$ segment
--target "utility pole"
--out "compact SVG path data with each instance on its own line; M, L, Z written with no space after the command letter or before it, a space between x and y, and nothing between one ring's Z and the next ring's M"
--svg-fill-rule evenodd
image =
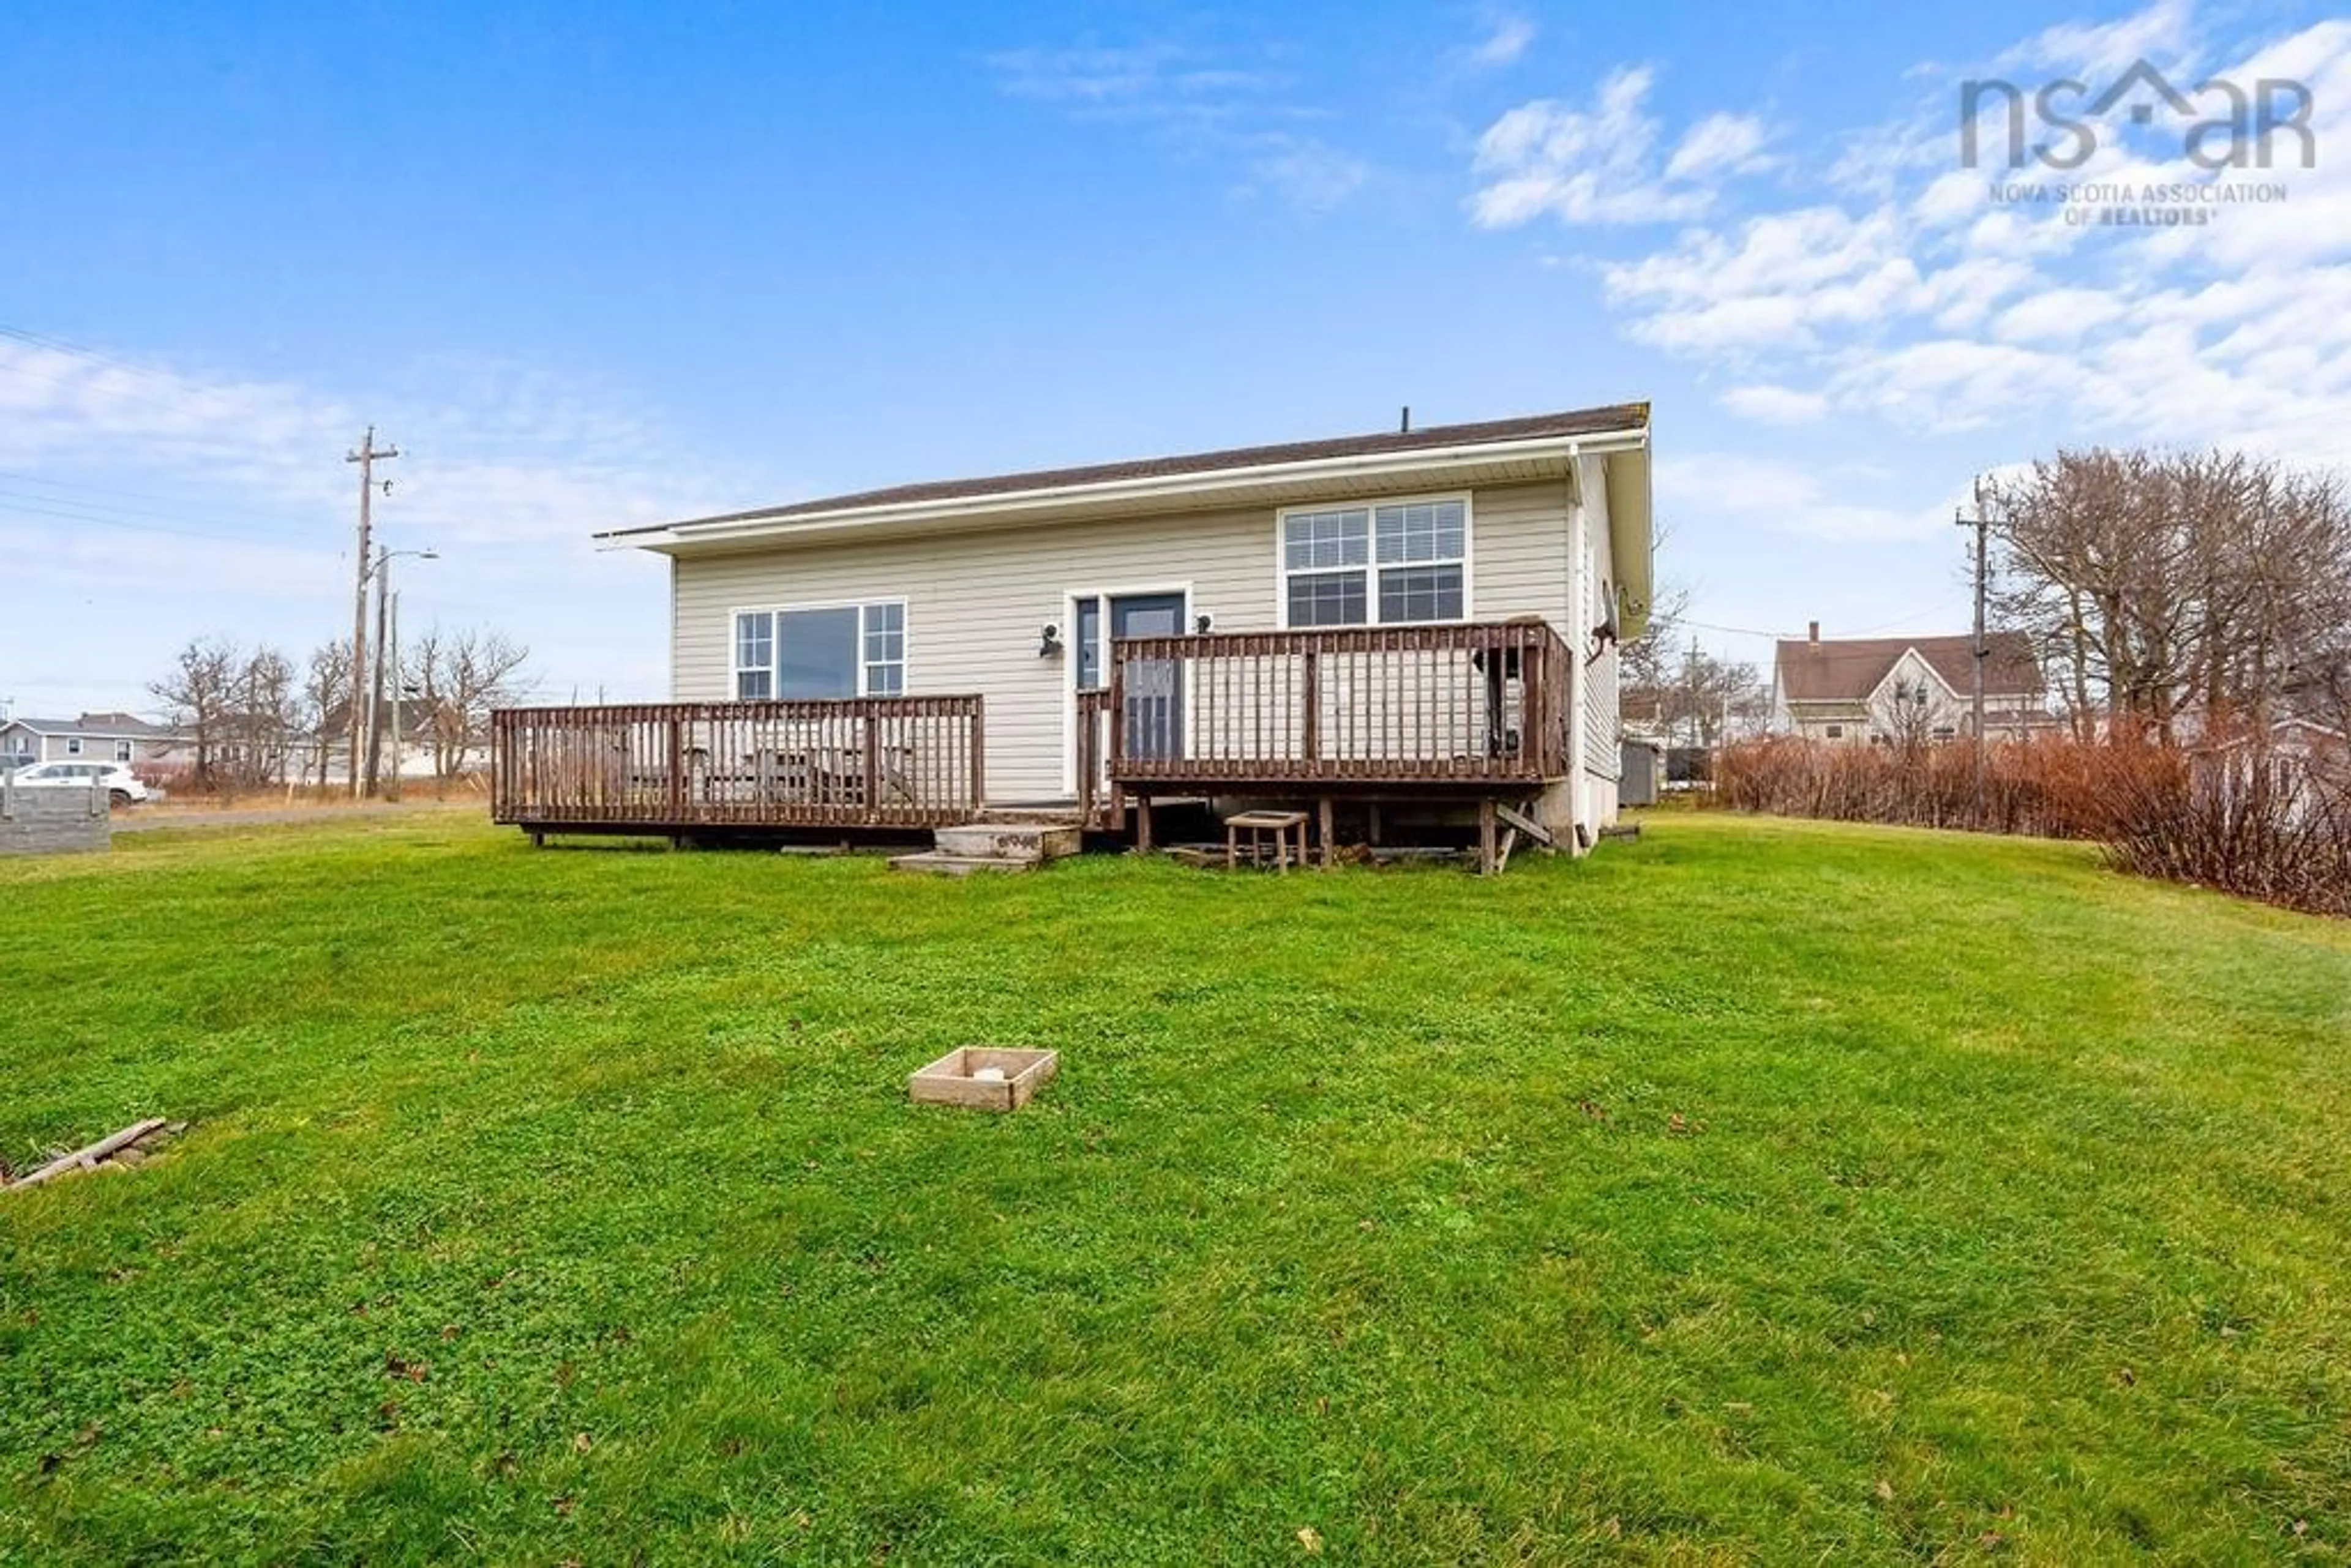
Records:
M387 656L391 649L387 622L390 601L390 560L392 553L385 547L379 547L373 572L375 584L376 639L367 711L365 781L364 793L371 798L378 792Z
M397 635L398 595L392 587L391 561L404 557L427 561L441 559L432 549L392 550L387 546L379 546L371 575L375 580L377 622L376 637L377 649L369 702L366 746L366 789L371 797L377 792L381 775L380 767L388 667L391 685L392 764L392 796L399 795L400 744L400 663Z
M1987 632L1988 561L1988 517L1985 507L1982 483L1980 476L1972 486L1976 517L1955 515L1955 524L1975 528L1972 717L1974 735L1974 810L1979 829L1984 821L1987 761L1986 710L1986 668L1989 653Z
M399 637L399 601L396 593L391 595L389 640L386 644L392 671L391 703L391 771L389 782L389 797L396 801L401 798L402 772L402 679L400 667Z
M380 450L374 447L374 426L369 425L360 450L347 454L346 461L360 466L355 564L355 605L351 665L350 674L349 771L352 796L358 797L361 792L360 753L363 737L360 694L367 675L367 589L371 568L372 476L373 464L401 455L396 446Z

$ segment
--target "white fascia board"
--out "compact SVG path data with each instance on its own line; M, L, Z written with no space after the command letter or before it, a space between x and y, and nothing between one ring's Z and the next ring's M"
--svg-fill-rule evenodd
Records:
M1363 455L1229 468L1186 475L1146 477L801 514L787 517L749 517L726 524L684 524L653 530L601 533L593 537L599 549L654 549L764 538L796 538L881 525L948 521L1007 520L1073 504L1105 503L1144 505L1154 501L1205 497L1272 482L1441 476L1452 470L1499 460L1641 450L1646 444L1646 429Z
M1605 473L1614 579L1618 601L1619 637L1625 642L1646 635L1654 594L1654 532L1649 452L1645 443L1640 450L1609 461Z

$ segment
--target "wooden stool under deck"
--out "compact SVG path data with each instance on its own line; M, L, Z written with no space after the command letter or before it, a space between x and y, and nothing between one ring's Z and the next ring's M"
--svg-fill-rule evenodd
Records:
M1227 869L1237 869L1238 835L1244 829L1250 833L1251 864L1258 862L1263 843L1264 832L1273 833L1276 870L1285 873L1288 868L1288 834L1294 829L1297 836L1296 850L1297 862L1303 868L1307 863L1307 813L1303 811L1253 810L1241 812L1224 819L1228 835Z

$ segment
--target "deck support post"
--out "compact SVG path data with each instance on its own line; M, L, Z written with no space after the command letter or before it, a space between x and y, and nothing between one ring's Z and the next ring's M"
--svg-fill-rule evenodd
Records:
M1494 800L1489 797L1481 797L1479 803L1479 868L1481 875L1493 875L1498 870L1497 818Z
M1136 849L1138 853L1146 855L1153 852L1153 809L1152 797L1148 791L1143 791L1136 796Z
M1334 839L1334 811L1332 797L1324 794L1318 800L1318 830L1322 852L1321 866L1327 871L1335 865Z
M543 849L545 845L545 833L534 830L529 835L531 844L534 849Z

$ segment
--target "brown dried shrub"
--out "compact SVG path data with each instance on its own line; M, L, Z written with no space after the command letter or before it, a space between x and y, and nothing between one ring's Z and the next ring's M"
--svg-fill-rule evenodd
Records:
M1992 746L1984 753L1981 805L1978 808L1976 749L1969 746L1862 747L1775 737L1732 745L1720 757L1716 800L1729 809L1776 814L2095 841L2123 869L2324 914L2351 916L2351 761L2325 753L2311 759L2283 755L2246 738L2189 749L2147 744L2095 744L2054 737Z

